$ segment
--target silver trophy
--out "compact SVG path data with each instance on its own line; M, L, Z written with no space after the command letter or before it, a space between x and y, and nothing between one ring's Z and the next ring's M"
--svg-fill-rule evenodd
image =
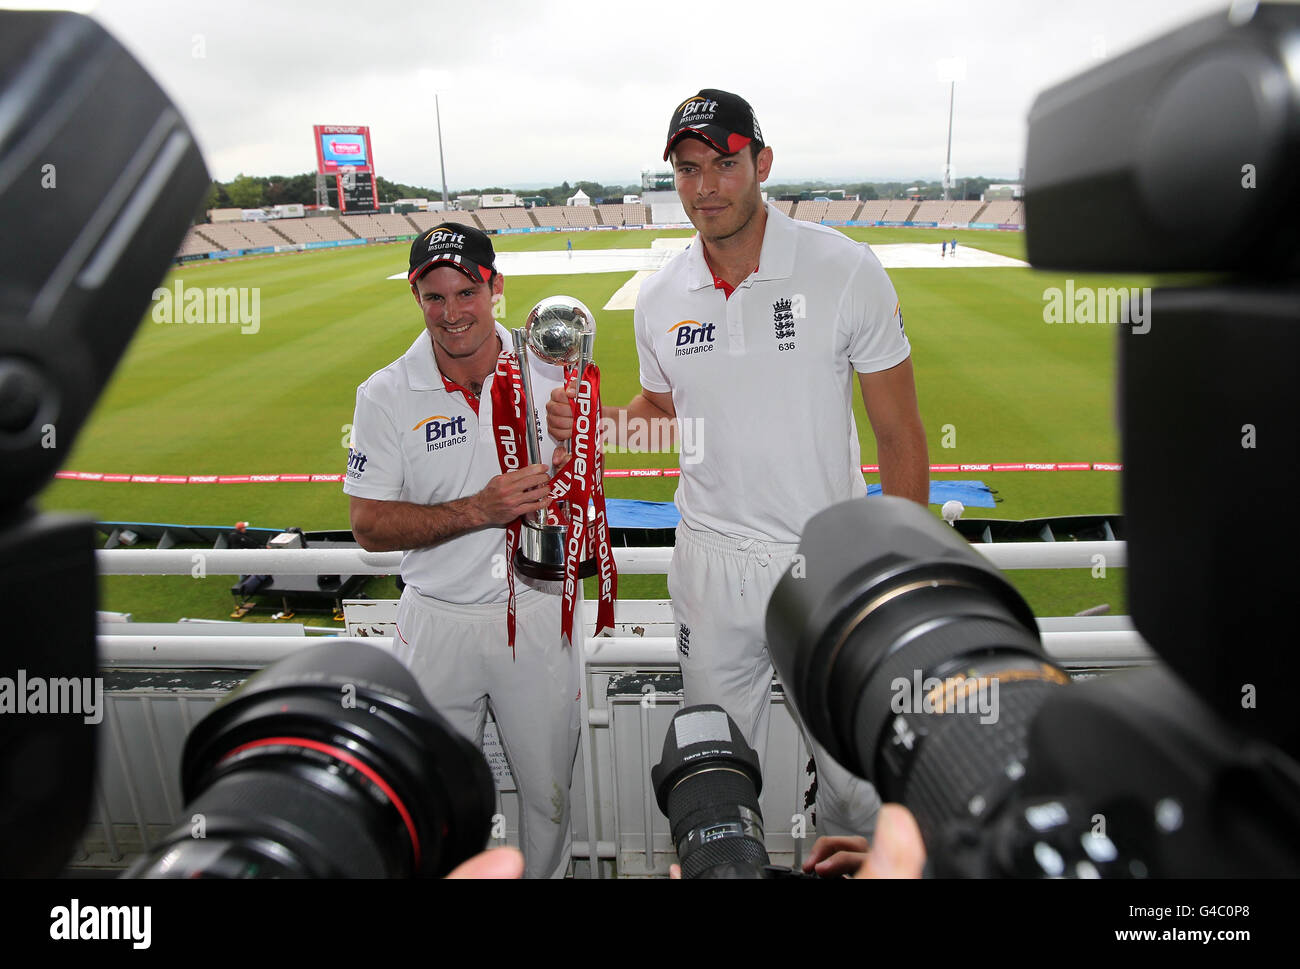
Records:
M529 363L529 354L543 362L565 368L576 367L580 378L591 363L595 332L595 317L581 301L567 296L554 296L541 300L531 310L523 327L512 330L514 349L519 365L525 409L526 445L530 464L550 464L542 455L542 426L538 421L533 399ZM514 564L522 574L538 579L563 580L565 571L565 544L569 515L586 515L587 509L573 507L562 500L553 507L560 520L560 524L546 524L546 512L533 512L523 515L519 549ZM580 563L578 575L583 578L596 573L595 557Z

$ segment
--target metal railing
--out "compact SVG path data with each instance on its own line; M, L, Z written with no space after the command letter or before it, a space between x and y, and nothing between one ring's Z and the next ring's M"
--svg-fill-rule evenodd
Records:
M99 572L108 575L395 574L400 572L401 552L370 553L360 549L174 549L103 549L97 552ZM107 669L186 667L216 669L259 669L307 645L319 645L320 639L280 635L130 635L130 624L123 624L99 638L100 665ZM581 672L586 709L581 739L587 831L585 841L574 841L573 855L590 857L591 877L600 877L599 858L617 855L618 842L597 841L593 728L610 725L610 710L595 708L591 672L677 666L675 636L616 635L584 638L581 656ZM1156 657L1125 617L1059 617L1039 620L1045 651L1065 668L1110 668L1150 664ZM1126 565L1125 542L1091 542L974 544L970 546L1001 569L1094 568L1099 561L1114 569ZM670 564L673 548L615 548L616 566L621 574L664 574ZM391 640L380 637L355 640L391 649ZM119 756L126 756L121 737L114 734ZM155 760L161 758L157 741L150 746ZM106 831L111 827L100 795Z

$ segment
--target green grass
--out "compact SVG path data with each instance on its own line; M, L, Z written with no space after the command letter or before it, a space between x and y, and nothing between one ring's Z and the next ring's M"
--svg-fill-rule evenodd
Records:
M161 285L259 287L261 329L244 335L237 326L162 324L146 319L63 468L148 474L340 472L357 384L404 352L422 323L405 283L384 278L405 267L405 243L279 255L180 267ZM961 269L891 269L904 312L932 463L1110 461L1120 459L1113 404L1115 327L1043 323L1044 289L1065 284L1062 275L1017 268ZM347 502L338 484L140 485L58 481L40 495L43 508L86 512L98 519L219 524L348 528ZM506 280L506 324L513 327L538 299L561 292L578 297L599 314L597 351L606 402L624 404L640 389L631 311L600 310L630 272L562 277L518 276ZM1000 493L997 509L969 509L968 517L1022 518L1120 511L1118 474L1093 472L938 474L936 478L980 478ZM104 581L104 608L132 612L138 619L174 619L181 615L223 617L229 610L228 578L112 577ZM1124 612L1121 572L1096 580L1083 570L1014 573L1012 577L1039 614L1065 614L1105 601ZM935 242L956 237L960 244L1023 259L1024 237L1017 233L891 228L850 228L845 234L870 243ZM561 249L570 237L576 249L648 247L655 237L691 233L645 230L498 236L494 241L501 251ZM609 496L671 501L676 479L610 479ZM624 576L620 592L626 597L666 597L664 577ZM611 454L609 467L673 467L675 454ZM864 463L876 463L875 445L858 394L854 397ZM1146 279L1076 278L1076 285L1148 285Z

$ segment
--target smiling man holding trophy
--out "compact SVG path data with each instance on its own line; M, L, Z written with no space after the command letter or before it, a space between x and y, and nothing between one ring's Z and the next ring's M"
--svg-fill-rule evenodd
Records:
M462 734L480 743L489 702L520 794L519 835L528 877L564 877L571 848L569 793L579 736L581 637L572 636L572 616L582 598L577 563L553 552L555 529L579 550L603 527L603 494L597 499L599 528L587 528L586 517L570 514L598 492L599 452L592 450L584 468L573 458L552 481L544 464L535 407L566 379L549 324L534 327L541 352L516 354L514 336L494 318L505 287L489 236L471 227L445 222L419 235L411 246L408 279L425 328L401 357L359 386L345 484L355 538L368 551L402 550L403 595L397 611L395 654L410 668L430 701ZM510 536L528 535L526 557L516 570ZM515 430L499 439L498 418ZM574 365L583 364L580 333Z

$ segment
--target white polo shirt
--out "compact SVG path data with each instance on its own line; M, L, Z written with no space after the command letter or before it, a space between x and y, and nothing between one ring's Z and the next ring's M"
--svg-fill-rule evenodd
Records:
M693 464L684 453L675 502L686 525L734 537L786 543L797 542L809 517L832 504L866 494L857 431L852 412L853 372L883 372L908 358L910 351L894 286L870 249L833 229L788 218L770 204L758 268L727 297L716 287L697 235L692 245L641 286L634 317L642 387L671 394L677 417L691 421L700 460Z
M352 444L343 491L350 495L371 499L437 504L478 493L501 471L494 436L491 395L492 375L483 383L477 415L462 392L448 390L436 362L429 333L422 329L404 356L372 375L357 389ZM432 547L406 551L401 564L402 579L421 595L447 602L465 604L504 602L508 597L503 558L493 562L493 556L505 554L505 527L483 527ZM563 381L562 368L532 360L533 395L540 425L545 419L545 406L552 389ZM530 588L554 592L561 584L541 582L516 575L516 589L520 596L531 595ZM504 348L512 347L510 333L498 322L495 328ZM549 446L543 448L543 462L548 465L557 443L548 436Z

